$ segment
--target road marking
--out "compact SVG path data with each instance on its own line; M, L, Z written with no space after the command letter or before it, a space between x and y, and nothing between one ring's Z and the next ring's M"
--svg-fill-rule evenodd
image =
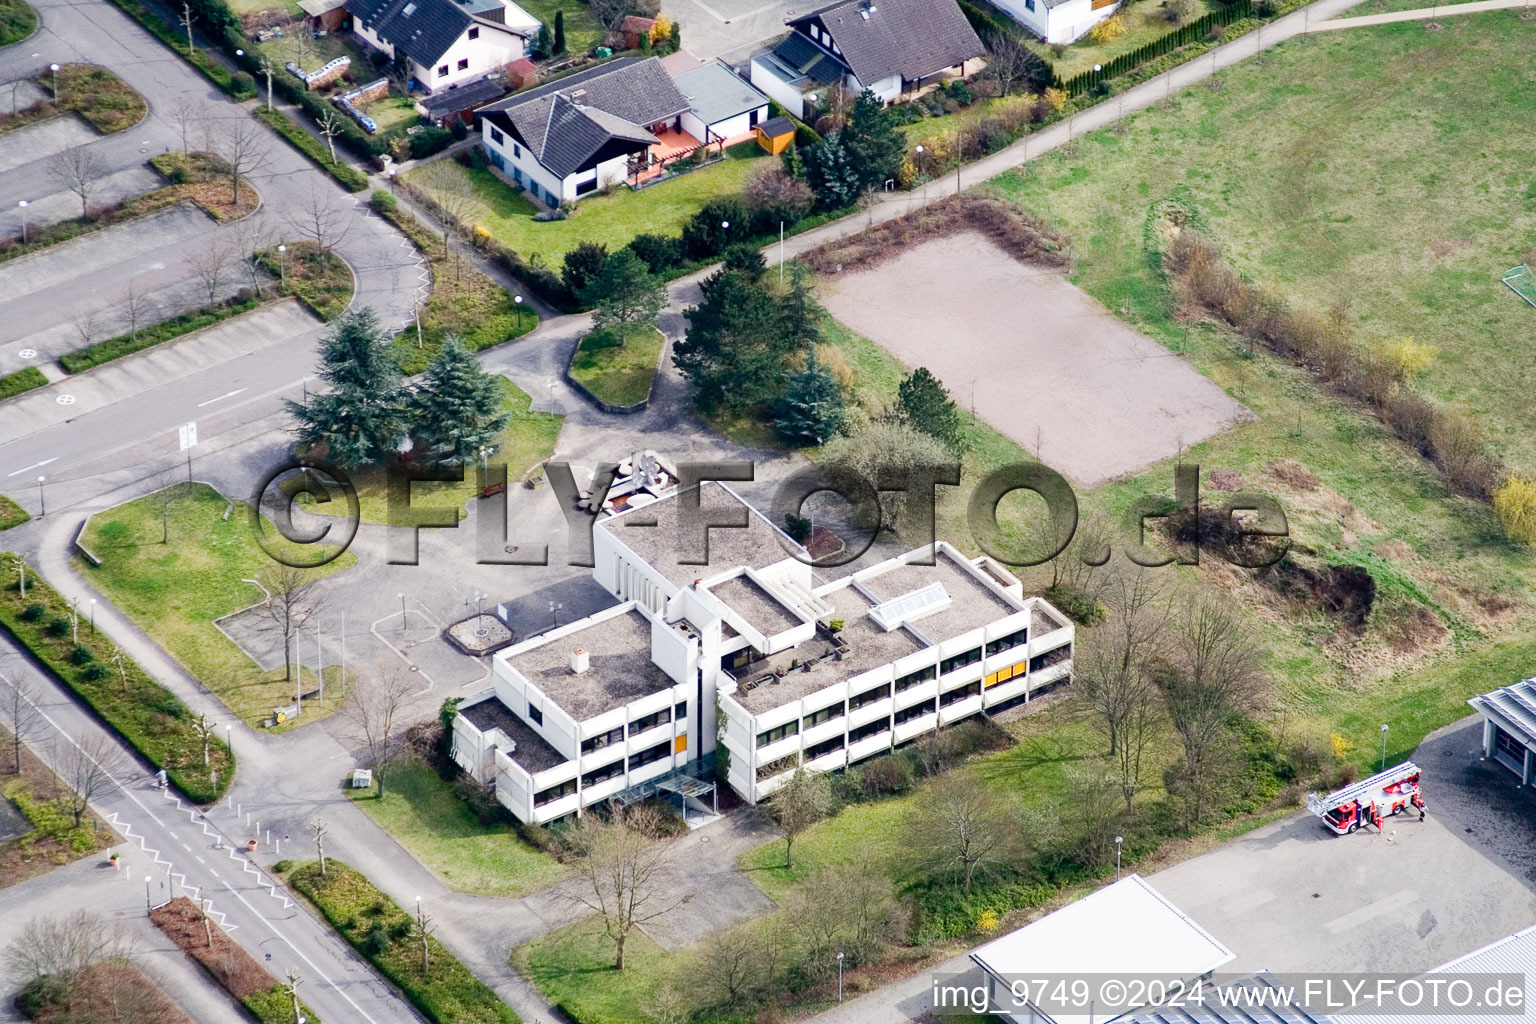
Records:
M56 396L56 404L63 406L68 406L75 403L76 397L72 394L65 393Z
M1390 912L1410 906L1418 900L1417 893L1409 889L1404 889L1337 918L1324 925L1325 930L1333 934L1337 934L1349 930Z
M197 408L201 408L214 403L240 394L246 390L246 388L239 388L217 397L197 404Z
M35 463L30 466L22 468L7 474L8 477L12 477L21 473L47 465L55 461L57 461L58 457L54 457Z
M194 854L194 858L198 863L203 864L207 864L201 857Z

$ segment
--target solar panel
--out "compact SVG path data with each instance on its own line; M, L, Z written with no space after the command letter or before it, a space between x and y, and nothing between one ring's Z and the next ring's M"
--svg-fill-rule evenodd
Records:
M951 599L940 582L935 581L908 593L874 606L869 611L870 616L887 632L897 628L906 622L940 611L949 606Z

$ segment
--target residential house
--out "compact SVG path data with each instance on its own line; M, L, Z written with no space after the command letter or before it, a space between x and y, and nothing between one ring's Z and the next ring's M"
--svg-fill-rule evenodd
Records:
M356 35L372 48L395 60L404 55L412 78L423 91L434 94L477 81L526 55L541 23L510 0L346 0Z
M940 78L962 77L978 69L985 49L955 0L842 0L787 20L792 31L771 50L751 59L751 83L798 117L807 117L807 109L825 105L827 89L836 85L859 93L868 89L887 104Z
M768 120L769 99L728 67L720 62L710 62L676 75L674 82L690 104L690 110L679 119L682 130L705 144L732 144L753 138L757 124Z
M491 688L464 701L454 725L454 757L522 821L548 822L610 799L625 802L658 793L676 793L685 804L710 792L721 744L729 753L727 777L733 789L754 803L781 787L798 765L824 772L882 753L972 715L1011 708L1071 682L1073 629L1066 617L1039 598L1023 598L1020 583L989 558L969 559L944 542L928 545L831 582L818 582L805 550L723 483L708 482L691 489L627 499L593 527L594 578L621 603L589 617L527 639L493 656ZM735 524L704 528L701 519Z
M1083 36L1095 25L1120 9L1120 0L992 0L996 5L1047 43L1071 43Z

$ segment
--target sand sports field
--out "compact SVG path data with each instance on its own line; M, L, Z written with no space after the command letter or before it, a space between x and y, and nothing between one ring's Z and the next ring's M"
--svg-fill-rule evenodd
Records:
M884 347L910 367L925 366L946 384L953 398L1083 488L1138 471L1253 416L1248 410L1170 351L1126 325L1058 273L1018 262L979 234L966 232L935 239L870 269L824 278L818 296L835 318Z

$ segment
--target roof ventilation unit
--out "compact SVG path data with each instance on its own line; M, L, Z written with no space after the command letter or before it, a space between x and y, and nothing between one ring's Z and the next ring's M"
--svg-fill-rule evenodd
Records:
M570 670L572 674L581 674L587 671L590 663L588 650L579 647L572 650L570 661Z

